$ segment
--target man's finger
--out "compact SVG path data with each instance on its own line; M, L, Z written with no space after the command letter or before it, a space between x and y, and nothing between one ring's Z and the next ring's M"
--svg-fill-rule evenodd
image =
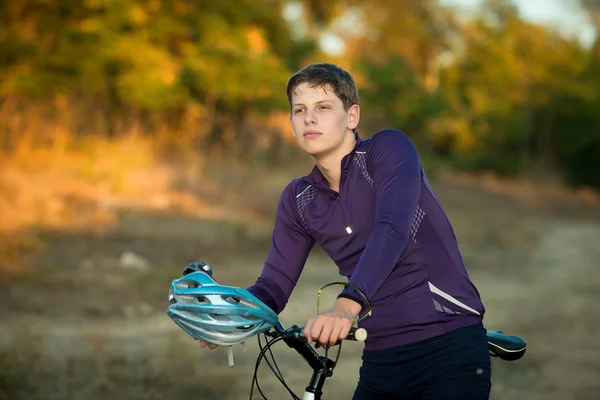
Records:
M337 343L340 338L341 340L341 332L344 327L341 323L337 323L333 328L330 335L329 336L329 344L333 346Z
M321 334L324 326L323 323L323 319L319 317L318 317L313 320L313 323L309 332L310 332L310 342L318 341Z
M326 320L322 320L321 324L322 326L321 330L320 335L316 335L314 336L319 338L319 342L323 345L325 345L329 343L330 336L332 331L333 325L332 321ZM313 332L314 334L314 330L313 328Z
M339 334L339 339L343 339L342 340L347 338L351 328L352 328L352 324L350 323L345 323L342 327Z
M323 327L323 322L321 317L319 316L314 319L311 327L309 333L311 340L311 342L318 341L322 331Z
M309 343L312 342L311 330L312 330L313 323L313 319L312 319L308 321L303 331L303 334Z

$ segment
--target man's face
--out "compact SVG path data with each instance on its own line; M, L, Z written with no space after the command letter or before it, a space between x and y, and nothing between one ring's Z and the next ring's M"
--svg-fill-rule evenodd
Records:
M354 105L345 111L342 102L330 88L311 88L308 83L301 83L294 91L292 97L292 106L290 118L294 136L302 150L315 157L329 153L339 148L357 126L359 118L359 106Z

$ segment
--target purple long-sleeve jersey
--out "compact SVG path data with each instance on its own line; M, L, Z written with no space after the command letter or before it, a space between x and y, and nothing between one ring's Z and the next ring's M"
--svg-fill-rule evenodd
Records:
M414 145L404 133L396 130L384 130L365 140L358 138L353 151L343 158L339 193L330 189L326 180L316 166L308 176L292 180L282 192L276 215L272 245L260 276L249 290L278 313L283 310L299 278L309 254L315 243L323 248L339 268L339 272L365 294L372 306L373 313L359 324L370 333L364 347L368 350L380 350L418 341L481 322L485 311L478 292L466 272L452 226L424 172ZM349 286L340 294L358 301L363 307L362 315L367 311L365 301Z

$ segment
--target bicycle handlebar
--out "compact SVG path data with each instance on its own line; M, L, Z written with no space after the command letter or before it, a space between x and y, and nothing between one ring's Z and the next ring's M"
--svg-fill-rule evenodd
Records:
M326 352L324 356L318 354L305 337L303 333L303 328L294 325L287 329L284 329L280 322L275 327L263 334L272 338L271 343L282 340L291 348L304 358L313 371L309 384L305 389L305 398L316 399L320 399L325 379L331 377L337 362L337 358L333 360L327 356L327 351L330 346L325 346ZM349 332L346 338L338 341L335 345L340 345L343 340L364 341L367 336L367 331L363 328L352 327ZM260 354L257 361L257 368L270 344L267 344ZM280 380L292 395L293 398L297 398L281 378ZM320 343L316 342L315 348L321 347ZM256 378L256 371L253 380L253 385ZM276 371L271 368L275 374ZM310 394L308 398L306 394Z
M294 337L298 339L306 339L303 333L303 329L295 325L290 328L286 330L279 324L273 328L276 333L271 336L276 337L281 337L284 339L289 336ZM363 328L351 327L349 332L346 338L338 340L336 344L340 344L342 340L349 340L363 342L367 339L367 331ZM321 344L317 341L316 345L318 348Z

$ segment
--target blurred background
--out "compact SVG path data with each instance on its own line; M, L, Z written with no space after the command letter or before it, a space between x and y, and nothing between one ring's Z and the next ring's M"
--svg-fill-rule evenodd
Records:
M291 74L309 62L330 61L350 70L358 84L362 113L359 135L365 138L384 128L398 128L411 137L455 228L467 267L487 306L486 327L521 336L529 343L525 358L516 362L493 361L492 399L598 399L600 395L600 346L596 343L600 321L600 247L600 0L332 0L326 1L248 0L24 0L0 2L0 355L0 400L103 399L244 399L248 395L258 349L256 341L234 348L235 366L229 368L225 349L203 350L166 316L168 286L192 260L209 262L221 283L245 287L254 283L269 248L274 213L281 190L293 178L307 174L312 161L294 147L289 125L285 85ZM284 325L303 324L315 314L317 288L338 278L335 265L316 247L282 318ZM357 382L361 346L350 342L343 347L339 365L326 388L327 398L349 399ZM284 375L298 393L307 385L311 371L282 344L274 349ZM264 365L258 373L267 398L288 398Z

